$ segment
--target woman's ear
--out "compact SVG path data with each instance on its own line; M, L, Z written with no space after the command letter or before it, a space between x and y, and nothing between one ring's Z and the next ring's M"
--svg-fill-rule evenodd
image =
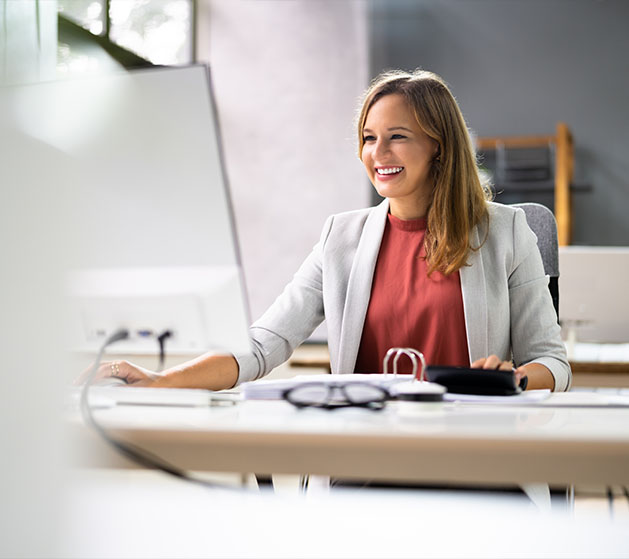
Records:
M432 160L435 161L440 161L441 155L441 145L440 140L434 137L430 137L431 142L432 140L433 146L433 154Z

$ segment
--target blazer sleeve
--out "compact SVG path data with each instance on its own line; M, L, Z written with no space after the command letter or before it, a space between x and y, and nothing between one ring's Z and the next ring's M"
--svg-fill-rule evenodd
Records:
M239 368L238 384L260 378L288 359L296 347L306 340L324 319L324 312L322 282L322 273L323 251L335 217L330 216L324 225L320 239L294 276L292 280L269 308L249 329L251 345L251 352L235 355Z
M511 344L514 361L517 366L529 363L539 363L550 369L555 381L555 391L564 391L569 389L572 375L565 348L560 335L560 329L548 287L548 278L545 274L535 235L528 226L524 212L520 209L514 214L513 227L514 250L512 266L508 281L511 323Z

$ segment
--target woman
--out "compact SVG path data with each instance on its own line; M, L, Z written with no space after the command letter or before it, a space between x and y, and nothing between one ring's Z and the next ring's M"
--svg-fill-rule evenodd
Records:
M462 114L443 79L427 71L409 73L395 71L378 76L365 95L358 121L359 156L375 189L386 199L376 207L331 216L325 223L321 238L292 280L268 311L251 327L252 352L239 356L206 355L159 375L125 362L105 363L98 376L119 376L136 385L163 387L194 387L220 390L261 377L288 358L325 318L327 324L332 373L379 372L384 354L390 346L414 347L425 353L428 363L509 370L515 366L516 380L528 376L528 388L569 389L571 375L536 241L521 210L489 202L478 176L474 152Z

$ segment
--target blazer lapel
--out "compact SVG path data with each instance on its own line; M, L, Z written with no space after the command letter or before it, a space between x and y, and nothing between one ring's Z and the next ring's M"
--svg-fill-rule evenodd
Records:
M358 352L371 292L373 277L388 213L389 203L386 199L371 212L366 220L359 242L349 276L342 323L339 347L338 373L352 373L354 369Z
M479 250L470 252L468 264L460 269L460 276L467 336L469 356L471 362L488 355L488 315L486 285L482 255L483 250L482 246ZM472 246L480 246L478 226L472 230Z

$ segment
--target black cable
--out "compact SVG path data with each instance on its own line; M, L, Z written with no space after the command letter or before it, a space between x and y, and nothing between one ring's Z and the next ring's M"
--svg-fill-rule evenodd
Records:
M169 330L166 330L160 334L157 339L159 346L159 360L157 372L162 372L165 362L165 343L168 338L172 337L173 333Z
M171 464L160 457L132 443L119 441L111 437L101 425L94 418L89 402L89 391L100 366L106 348L113 343L128 338L129 332L124 329L119 329L107 338L99 350L97 357L81 391L80 404L81 413L85 423L92 427L102 438L124 456L145 467L163 472L189 482L212 488L218 488L242 491L241 489L211 482L194 477L185 471Z

